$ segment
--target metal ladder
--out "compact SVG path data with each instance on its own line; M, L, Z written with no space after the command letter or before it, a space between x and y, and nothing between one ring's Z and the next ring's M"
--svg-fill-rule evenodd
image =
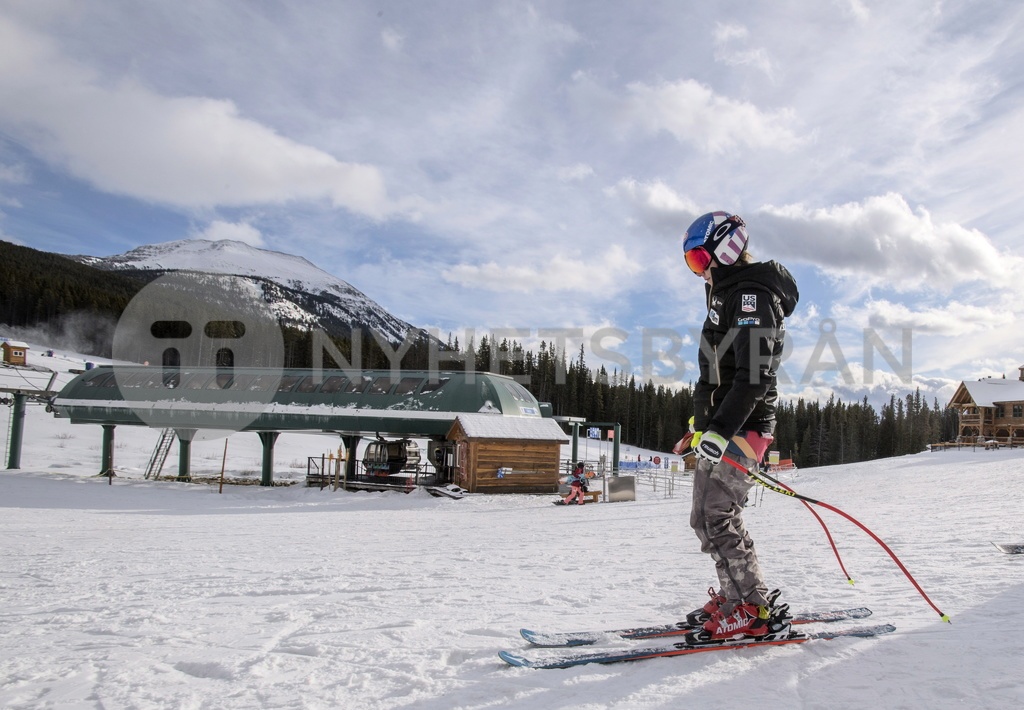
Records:
M163 467L171 447L176 437L175 429L167 428L163 430L149 461L144 478L147 479L158 477Z

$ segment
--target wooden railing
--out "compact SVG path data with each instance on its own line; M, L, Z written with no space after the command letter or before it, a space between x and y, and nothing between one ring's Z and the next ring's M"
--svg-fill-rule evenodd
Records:
M960 441L934 443L929 445L932 451L942 450L950 448L960 449L967 448L997 449L1000 448L1015 448L1024 446L1024 437L1015 437L1011 436L1007 437L972 437L965 437Z

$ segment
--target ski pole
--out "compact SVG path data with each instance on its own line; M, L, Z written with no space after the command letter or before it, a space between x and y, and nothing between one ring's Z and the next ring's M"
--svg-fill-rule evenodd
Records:
M814 508L805 500L799 500L816 519L822 527L831 546L838 563L849 584L854 586L854 581L846 569L834 540L828 527L824 521ZM776 479L770 479L778 485L790 492L795 493L795 491ZM760 485L765 488L762 481L759 480L748 471L748 474Z
M805 501L801 501L806 508L817 520L823 529L830 544L839 565L848 583L853 586L854 581L846 569L840 554L829 529L824 521L818 513ZM674 452L679 453L688 447L692 448L691 443L694 434L690 431L676 446ZM736 462L726 459L731 464L740 468L750 475L750 472L741 468ZM777 480L776 483L790 491L793 491ZM754 478L755 482L763 485L762 482Z
M735 468L745 472L769 490L798 499L807 503L814 504L836 513L853 523L866 533L885 550L932 609L938 613L943 621L951 624L951 619L936 606L900 560L884 541L862 523L838 508L829 504L798 494L795 490L783 488L781 483L768 475L748 470L737 462L727 457L723 457L723 461L727 462Z

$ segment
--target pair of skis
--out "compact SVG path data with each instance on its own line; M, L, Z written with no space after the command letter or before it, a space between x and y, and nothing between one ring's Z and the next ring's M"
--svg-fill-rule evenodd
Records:
M522 629L521 636L535 647L550 648L573 648L597 644L608 641L644 641L670 639L666 642L584 651L543 652L542 656L502 651L498 655L511 666L545 669L564 668L592 663L611 663L743 648L797 644L813 640L847 637L871 637L895 631L895 627L890 624L802 633L793 631L790 625L798 625L866 618L872 614L868 608L856 608L798 615L788 620L783 629L763 637L692 644L685 641L671 641L672 637L680 637L696 629L685 622L627 629L590 632L548 633Z

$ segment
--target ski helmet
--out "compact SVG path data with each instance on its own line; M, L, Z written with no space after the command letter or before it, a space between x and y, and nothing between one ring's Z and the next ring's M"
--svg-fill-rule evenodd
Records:
M685 255L698 248L703 249L706 255L722 266L734 265L746 250L748 239L744 221L737 215L732 215L723 211L715 211L701 216L692 223L684 235L683 248ZM706 256L702 261L697 254L687 256L688 266L696 273L702 273L710 265L710 261ZM703 269L696 271L703 264Z

